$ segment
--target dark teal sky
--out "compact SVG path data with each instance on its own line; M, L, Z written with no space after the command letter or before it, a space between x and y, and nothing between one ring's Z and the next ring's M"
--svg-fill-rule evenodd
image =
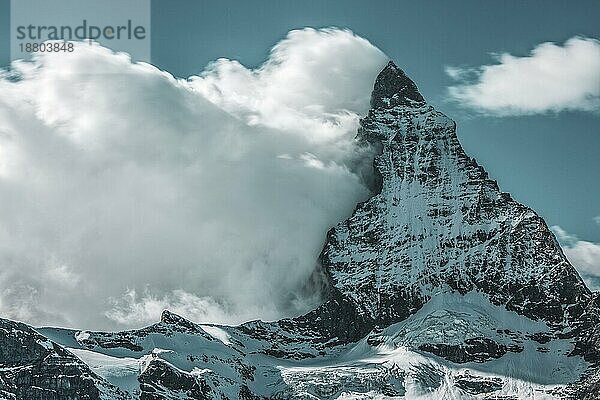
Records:
M257 66L266 59L269 49L290 30L308 26L317 28L332 26L347 28L368 39L382 50L409 74L429 101L457 121L459 136L468 153L482 163L503 189L544 216L549 225L558 225L586 240L600 242L600 226L591 219L600 214L600 115L578 112L522 117L486 117L470 114L445 101L445 90L451 82L444 72L444 66L477 66L494 63L489 53L507 52L523 56L539 43L549 41L561 43L575 35L600 38L600 1L375 1L218 1L154 0L152 7L152 63L180 77L199 73L207 63L220 57L237 59L247 66ZM8 58L8 0L0 1L0 41L0 65L6 65Z
M476 66L493 63L489 52L509 52L515 55L526 55L537 44L547 41L563 42L572 36L579 35L600 38L600 1L594 1L354 1L193 1L177 0L153 2L153 30L152 55L154 63L181 77L197 73L210 61L219 57L236 58L247 66L257 66L266 59L269 49L290 30L307 26L318 27L333 26L347 28L368 39L399 64L416 82L424 96L438 108L457 121L459 136L468 153L478 159L499 182L502 189L511 192L515 198L532 207L546 218L549 225L556 224L584 239L600 241L600 226L591 219L600 214L600 116L576 112L566 112L555 115L499 118L470 115L445 101L445 89L451 82L444 72L444 66Z

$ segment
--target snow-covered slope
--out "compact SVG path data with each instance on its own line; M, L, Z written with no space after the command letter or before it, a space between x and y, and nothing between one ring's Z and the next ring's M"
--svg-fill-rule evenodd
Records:
M304 316L272 322L253 321L236 327L195 324L165 310L159 323L140 330L112 333L43 328L37 330L53 348L78 361L80 378L90 377L99 394L84 392L66 398L194 399L281 399L420 398L425 399L600 398L600 377L597 366L600 359L600 295L590 292L564 256L546 224L534 211L512 200L460 146L453 122L427 104L413 82L391 62L376 79L369 114L362 120L357 140L378 150L374 161L375 193L369 200L358 205L352 217L330 230L319 262L328 282L324 304ZM14 387L9 368L26 366L19 358L32 346L28 345L15 349L10 357L0 352L0 388L11 398L26 399ZM46 386L49 392L59 393L54 386Z

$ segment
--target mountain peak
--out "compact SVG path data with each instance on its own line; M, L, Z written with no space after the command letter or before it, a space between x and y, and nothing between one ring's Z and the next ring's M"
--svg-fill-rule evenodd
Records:
M377 76L371 98L371 108L392 108L399 105L409 106L422 105L426 102L420 93L416 85L393 61L389 61L385 68Z
M161 316L161 321L162 323L175 325L184 323L189 323L189 321L177 314L165 309L165 310L162 311Z

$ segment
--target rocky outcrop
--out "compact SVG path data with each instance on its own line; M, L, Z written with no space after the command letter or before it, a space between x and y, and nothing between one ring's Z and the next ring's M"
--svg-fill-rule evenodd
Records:
M207 400L214 398L214 394L204 379L201 374L195 375L185 373L178 370L164 361L159 359L155 359L150 361L138 378L140 385L140 400L160 400L172 398L189 398L197 400Z
M126 394L104 381L90 370L83 362L59 345L47 339L25 324L7 320L0 318L0 398L20 400L90 400L101 399L103 394L109 395L114 399L125 399L130 398Z
M455 363L477 362L481 363L504 356L508 351L517 352L523 351L523 347L509 347L503 344L500 344L489 338L470 338L465 340L463 344L448 344L444 343L436 344L421 344L418 349L437 355Z

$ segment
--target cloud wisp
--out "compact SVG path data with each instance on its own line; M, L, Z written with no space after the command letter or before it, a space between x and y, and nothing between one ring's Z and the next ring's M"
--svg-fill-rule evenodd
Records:
M219 59L197 76L182 81L148 64L134 63L126 56L95 45L79 45L72 54L38 54L32 63L14 63L12 71L0 75L0 284L0 314L37 325L50 324L90 329L111 329L138 326L157 320L165 307L198 321L233 323L255 318L273 319L306 311L320 299L306 289L328 229L351 213L356 203L370 195L365 183L372 157L354 142L359 116L367 112L371 85L388 58L372 44L348 31L306 29L292 32L272 50L269 60L258 69L249 69L234 60Z
M496 55L497 64L473 68L447 67L446 72L457 84L448 88L449 98L462 106L473 109L483 114L498 116L526 115L573 110L588 112L600 112L600 41L594 38L572 37L561 46L550 42L540 44L534 48L528 56L519 57L506 53Z
M558 240L566 256L571 263L578 271L588 286L592 290L600 290L600 243L596 243L582 240L567 232L559 226L552 226L551 228ZM600 224L600 220L596 218L594 220Z

